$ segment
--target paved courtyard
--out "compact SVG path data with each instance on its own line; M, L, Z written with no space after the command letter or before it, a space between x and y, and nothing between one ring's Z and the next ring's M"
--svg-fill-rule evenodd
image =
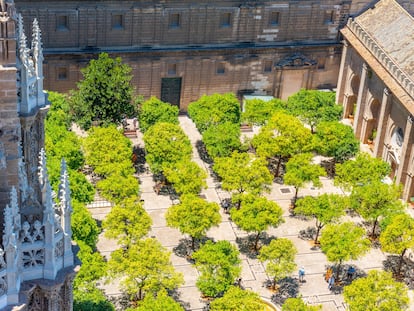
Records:
M310 241L299 238L298 232L314 225L314 221L306 221L290 216L288 209L289 204L294 192L293 187L274 183L271 192L265 196L275 201L283 208L285 222L277 228L273 228L267 231L267 237L289 238L296 246L298 250L296 261L298 267L303 266L306 272L305 282L300 284L298 289L301 296L309 303L323 305L323 310L345 310L342 294L329 291L324 276L328 263L325 256L318 248L314 248ZM166 211L175 201L169 195L157 194L153 191L154 182L150 172L147 170L143 173L139 174L141 195L146 210L153 220L153 225L149 235L157 238L162 244L172 252L171 260L177 271L183 272L185 283L179 290L180 298L187 310L202 310L205 305L195 284L199 273L184 256L179 256L174 252L177 246L182 245L184 237L178 230L167 227L164 216ZM265 285L267 278L263 264L256 259L242 253L242 286L256 292L265 299L270 299L273 294ZM245 241L247 234L241 230L229 220L229 215L221 209L222 223L208 232L207 237L216 240L228 240L237 245L239 241ZM196 149L196 142L202 139L191 120L185 116L179 116L181 126L193 144L193 160L210 173L209 165L201 160ZM362 259L351 263L366 272L372 269L381 269L385 256L380 249L373 249ZM224 199L230 197L229 193L220 189L220 185L209 175L207 182L208 188L203 190L201 194L209 201L219 203ZM318 189L312 188L303 189L299 191L299 196L308 195L316 195L324 193L340 193L339 189L333 186L332 181L326 178L322 178L323 187ZM101 237L97 247L106 257L117 247L116 243ZM94 218L102 220L109 211L109 207L98 207L90 209ZM120 293L115 283L104 287L107 295L116 295ZM131 138L134 144L143 147L142 136L139 132L137 138ZM296 271L292 277L297 278Z

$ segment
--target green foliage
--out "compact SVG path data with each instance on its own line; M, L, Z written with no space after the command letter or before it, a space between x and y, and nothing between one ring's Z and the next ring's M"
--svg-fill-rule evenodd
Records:
M372 157L367 153L359 153L354 160L349 160L341 164L336 164L336 176L334 180L335 184L341 186L346 190L350 190L354 187L364 185L376 181L380 181L386 176L390 173L390 165L386 162L381 159Z
M398 311L407 310L409 306L408 290L405 284L395 281L392 277L391 273L373 270L368 272L368 276L354 281L349 285L344 287L344 298L351 311L363 311L367 310L374 311Z
M88 132L88 136L84 139L83 144L87 164L93 168L95 173L101 176L106 177L116 172L126 175L132 174L134 172L131 161L132 155L132 150L131 141L127 138L114 126L110 126L108 127L94 127Z
M351 260L355 260L364 255L370 249L370 241L365 236L365 230L351 222L345 222L341 224L328 224L322 232L320 242L322 251L326 254L328 261L333 262L338 264L336 280L339 280L340 265L344 261Z
M100 228L98 226L96 222L92 217L91 214L84 204L80 203L75 200L72 200L73 213L71 218L72 238L77 242L81 241L91 248L92 250L95 249L98 240L98 236L100 232Z
M206 182L207 174L198 164L192 161L191 162L185 161L180 161L170 165L164 165L164 175L169 182L173 185L175 190L179 195L186 194L199 194L202 188L206 188L207 186Z
M155 97L151 97L150 99L144 102L140 108L139 115L139 127L144 134L148 129L150 127L159 122L163 122L167 123L178 124L178 116L179 110L177 106L171 105L167 103L163 102Z
M236 209L234 208L230 210L232 221L244 231L256 233L255 248L257 251L257 244L259 239L260 233L266 230L269 226L276 227L284 222L283 215L283 211L277 203L266 198L250 194L246 194L242 196L240 209Z
M196 267L201 273L196 283L197 288L206 296L216 297L227 291L241 273L241 269L239 256L239 252L236 247L227 241L221 241L214 243L209 240L196 252L193 255Z
M296 190L294 200L294 207L297 197L299 188L301 188L307 183L311 181L314 187L321 187L320 176L325 176L326 174L325 170L321 166L312 163L313 154L309 153L303 153L292 156L289 160L286 165L286 172L284 176L284 183L288 185L294 186Z
M295 257L297 253L297 250L292 241L286 238L280 238L278 239L273 239L269 245L263 246L258 257L259 260L263 262L267 262L266 271L269 276L273 278L273 285L276 285L276 282L290 275L296 268Z
M93 252L92 248L83 242L78 240L78 243L80 250L77 255L82 263L80 269L76 275L74 282L74 310L85 311L111 311L115 310L114 306L108 301L102 291L96 287L96 282L103 277L106 276L107 266L102 256L97 252Z
M232 286L228 290L223 296L212 301L210 305L210 311L246 311L244 310L253 311L263 311L264 306L258 294L249 290L243 290L238 287Z
M192 147L190 141L183 131L180 126L174 124L160 122L149 128L143 137L147 154L146 159L153 173L158 173L162 172L164 167L182 161L190 162L192 151Z
M152 295L146 295L144 299L142 300L137 308L128 308L127 311L184 311L184 308L177 302L173 298L169 296L165 290L160 290L156 296Z
M250 154L246 153L240 153L236 151L232 153L231 157L217 158L213 167L214 171L222 178L222 189L230 191L236 191L240 193L248 192L254 194L259 194L270 191L269 187L272 183L272 177L267 168L266 161L260 158L256 158Z
M379 239L380 241L382 250L386 252L400 256L400 260L397 269L397 276L400 272L403 261L403 258L407 250L414 248L414 219L410 215L403 213L405 214L399 214L392 218L390 222L385 229L381 234Z
M120 286L130 297L131 301L142 300L145 295L154 295L163 289L168 290L172 290L184 283L182 274L175 271L170 259L171 253L165 249L156 239L149 238L137 241L129 247L118 249L112 252L110 261L108 263L110 278L121 278Z
M231 93L225 94L215 94L207 96L207 95L202 96L198 101L191 103L188 107L188 113L190 117L194 122L198 130L202 133L211 126L212 126L227 122L240 125L240 117L241 113L240 108L240 104L235 95Z
M217 125L213 125L204 131L202 135L202 139L206 147L207 152L212 159L214 159L217 157L226 157L230 156L233 151L239 150L241 146L240 139L240 124L234 124L229 122L225 122Z
M74 297L73 310L76 311L115 311L115 308L111 302L109 302L102 291L96 287L91 287L91 288L80 290L74 289L73 293Z
M247 100L244 107L244 111L242 114L242 120L250 124L259 125L265 125L271 117L276 111L286 109L286 103L279 99L276 98L269 101L264 101L259 99L255 99Z
M135 244L143 237L147 234L151 227L152 221L140 202L137 202L138 198L136 197L131 197L126 199L114 206L106 217L103 223L103 228L106 230L104 235L108 238L118 239L118 243L121 245L128 246Z
M84 203L88 203L92 202L94 198L95 190L93 186L86 178L84 174L78 171L73 170L69 170L69 177L72 201L76 201Z
M401 186L393 184L391 185L386 184L379 181L375 181L358 187L354 187L350 196L351 207L356 211L367 221L373 224L373 228L370 236L375 236L375 232L379 219L386 216L399 213L405 208L399 199L401 194Z
M50 107L46 116L46 123L49 123L57 125L62 126L67 129L69 129L71 125L70 107L68 99L66 95L56 92L48 91L48 99L51 103Z
M335 162L342 162L356 155L359 150L359 146L360 142L355 137L352 127L341 123L337 121L332 121L330 122L322 122L318 124L315 136L316 143L315 144L315 150L321 155L334 158Z
M90 61L89 65L81 71L83 75L83 79L77 85L78 90L72 91L70 104L73 117L81 128L88 130L92 125L105 126L111 124L119 124L124 116L132 116L135 111L132 101L132 86L130 82L132 77L130 67L122 62L121 58L112 58L106 53L101 53L98 59Z
M316 222L316 228L315 243L317 243L320 230L328 223L336 222L339 218L345 214L345 208L347 200L346 198L340 195L334 194L325 194L315 197L307 196L298 200L296 203L295 214L314 218Z
M267 125L263 127L259 133L253 137L252 142L253 147L256 149L256 153L261 157L267 158L267 159L275 157L290 157L296 154L307 151L312 150L312 135L309 129L306 128L297 118L282 111L277 111L271 118Z
M282 311L317 311L322 309L321 305L312 306L306 305L304 301L300 298L287 298L282 306Z
M309 90L301 89L300 91L288 98L287 105L287 110L291 112L294 115L299 117L302 121L310 126L312 131L321 121L339 121L342 115L342 106L335 104L335 92L326 92L314 90Z
M131 197L133 198L138 196L139 192L139 183L137 179L132 175L124 176L115 171L114 173L110 175L106 178L98 181L96 186L103 198L104 198L111 202L118 203L126 199Z
M168 226L179 229L182 234L189 234L192 239L193 244L192 245L194 250L194 239L201 239L212 226L218 226L221 221L221 217L219 211L220 208L218 204L214 202L208 202L194 194L181 195L180 199L181 203L170 207L167 211L165 216Z

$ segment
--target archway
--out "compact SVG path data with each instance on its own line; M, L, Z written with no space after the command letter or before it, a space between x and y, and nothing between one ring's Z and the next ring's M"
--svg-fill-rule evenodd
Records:
M359 88L360 80L360 79L358 75L353 74L349 81L349 84L347 88L347 97L344 109L344 117L347 118L353 119L355 113L357 98Z
M378 128L378 122L380 111L380 104L379 100L374 98L370 103L366 114L367 119L366 122L367 122L365 134L363 141L365 143L367 142L372 144L375 141L376 135Z

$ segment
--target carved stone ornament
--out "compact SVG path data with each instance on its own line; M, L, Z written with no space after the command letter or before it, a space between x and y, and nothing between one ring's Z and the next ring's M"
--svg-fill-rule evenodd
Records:
M286 57L279 61L276 65L276 67L298 67L313 66L317 64L317 61L310 59L301 53L297 52Z

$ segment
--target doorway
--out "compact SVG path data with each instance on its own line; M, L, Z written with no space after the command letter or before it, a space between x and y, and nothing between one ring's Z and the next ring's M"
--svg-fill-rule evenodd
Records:
M181 86L182 78L180 77L177 77L173 78L162 78L161 81L161 101L169 103L173 105L176 105L179 109L180 107Z

